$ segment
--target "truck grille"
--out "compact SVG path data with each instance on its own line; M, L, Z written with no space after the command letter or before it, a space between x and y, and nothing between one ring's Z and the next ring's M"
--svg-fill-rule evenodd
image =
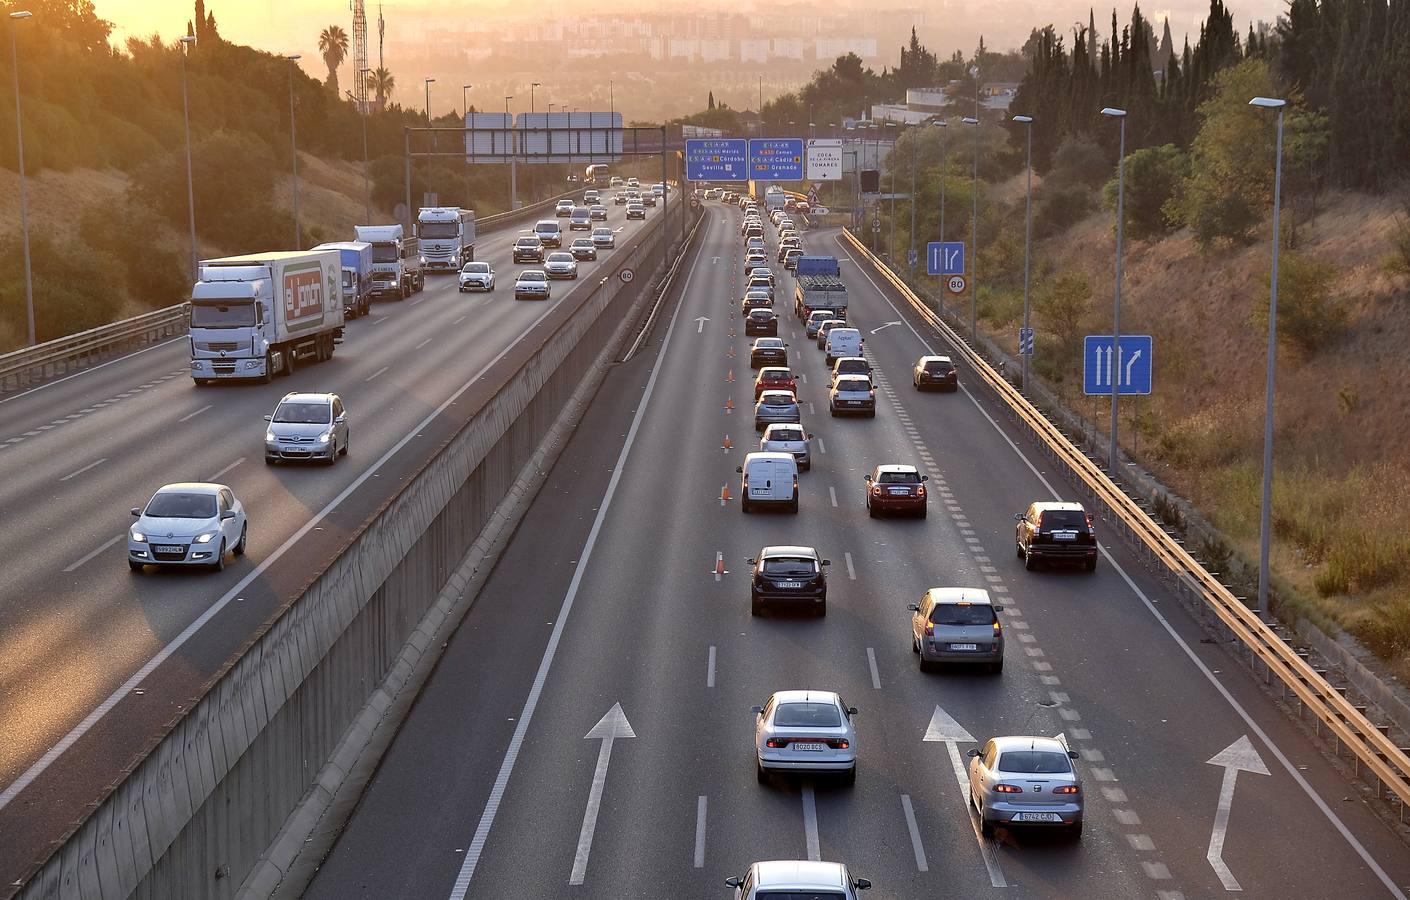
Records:
M207 342L202 345L203 349L215 352L223 351L230 352L237 350L239 345L235 342Z

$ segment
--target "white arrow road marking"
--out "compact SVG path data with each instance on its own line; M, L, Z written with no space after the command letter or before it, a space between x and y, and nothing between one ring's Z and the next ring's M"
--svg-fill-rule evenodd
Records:
M618 703L611 708L585 737L586 740L602 740L586 808L569 884L583 885L614 740L621 738L636 738L635 734Z
M871 330L870 333L874 335L888 327L904 324L899 321L892 321L883 324L876 328Z
M1142 354L1143 350L1137 349L1133 354L1130 359L1126 361L1124 374L1125 382L1129 387L1132 383L1132 368Z
M1234 892L1243 890L1222 858L1238 771L1246 771L1267 776L1271 773L1245 734L1206 763L1225 768L1208 850L1207 858L1227 891Z
M984 840L978 824L970 813L970 795L967 771L958 749L958 743L977 743L976 739L950 715L937 705L928 726L923 742L944 742L960 789L967 817L970 821L993 887L1006 887L1007 883L992 847Z
M703 316L699 316L693 321L696 321L698 326L697 333L702 333L704 323L710 321L709 317Z
M716 256L712 257L712 264L718 264L720 260L720 256Z

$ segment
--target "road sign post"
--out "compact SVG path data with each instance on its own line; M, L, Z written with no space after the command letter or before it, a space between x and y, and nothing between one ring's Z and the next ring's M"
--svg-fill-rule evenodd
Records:
M928 242L927 247L927 275L940 276L964 275L965 270L965 242Z
M1112 396L1114 378L1118 395L1148 395L1152 393L1152 370L1153 338L1148 335L1124 335L1120 336L1119 348L1114 348L1112 335L1087 335L1084 340L1084 395Z

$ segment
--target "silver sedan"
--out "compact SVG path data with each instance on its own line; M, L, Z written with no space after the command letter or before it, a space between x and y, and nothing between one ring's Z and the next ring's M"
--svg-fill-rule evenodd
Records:
M983 834L990 837L997 826L1030 825L1064 829L1075 839L1080 838L1083 826L1084 804L1082 786L1071 761L1078 757L1064 742L1053 738L1029 736L992 737L982 748L967 751L971 758L968 775L970 800L979 815Z
M777 424L801 424L800 411L798 402L793 392L785 390L764 390L755 406L755 431L763 431L767 425Z
M567 251L556 251L548 255L544 265L544 269L550 279L576 279L578 275L578 264L572 253Z
M764 707L754 707L757 775L760 782L765 782L770 771L839 773L848 785L855 783L857 762L856 733L851 718L857 714L856 707L847 707L837 693L825 691L790 690L775 692Z

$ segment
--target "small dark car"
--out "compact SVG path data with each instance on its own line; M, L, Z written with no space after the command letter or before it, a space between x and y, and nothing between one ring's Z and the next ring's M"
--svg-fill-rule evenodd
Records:
M750 310L745 320L745 336L778 336L778 318L772 309L765 307Z
M830 560L820 558L816 548L801 546L771 546L762 548L759 557L748 559L753 567L750 594L752 615L763 615L771 605L785 604L808 610L819 616L826 615L827 583L825 568L831 565Z
M763 366L769 365L788 366L787 344L777 337L764 337L756 339L750 353L750 363L751 369L757 369Z
M1073 502L1034 502L1024 513L1016 514L1016 555L1024 560L1026 569L1033 570L1042 562L1080 562L1088 572L1096 569L1098 550L1093 520L1081 504Z
M957 390L957 372L953 363L948 356L922 356L913 368L913 383L915 388L920 391L936 389L952 392Z
M873 472L865 477L866 485L866 506L870 517L875 518L882 513L906 512L924 519L927 513L927 493L923 482L928 481L928 476L920 474L913 465L878 465Z

